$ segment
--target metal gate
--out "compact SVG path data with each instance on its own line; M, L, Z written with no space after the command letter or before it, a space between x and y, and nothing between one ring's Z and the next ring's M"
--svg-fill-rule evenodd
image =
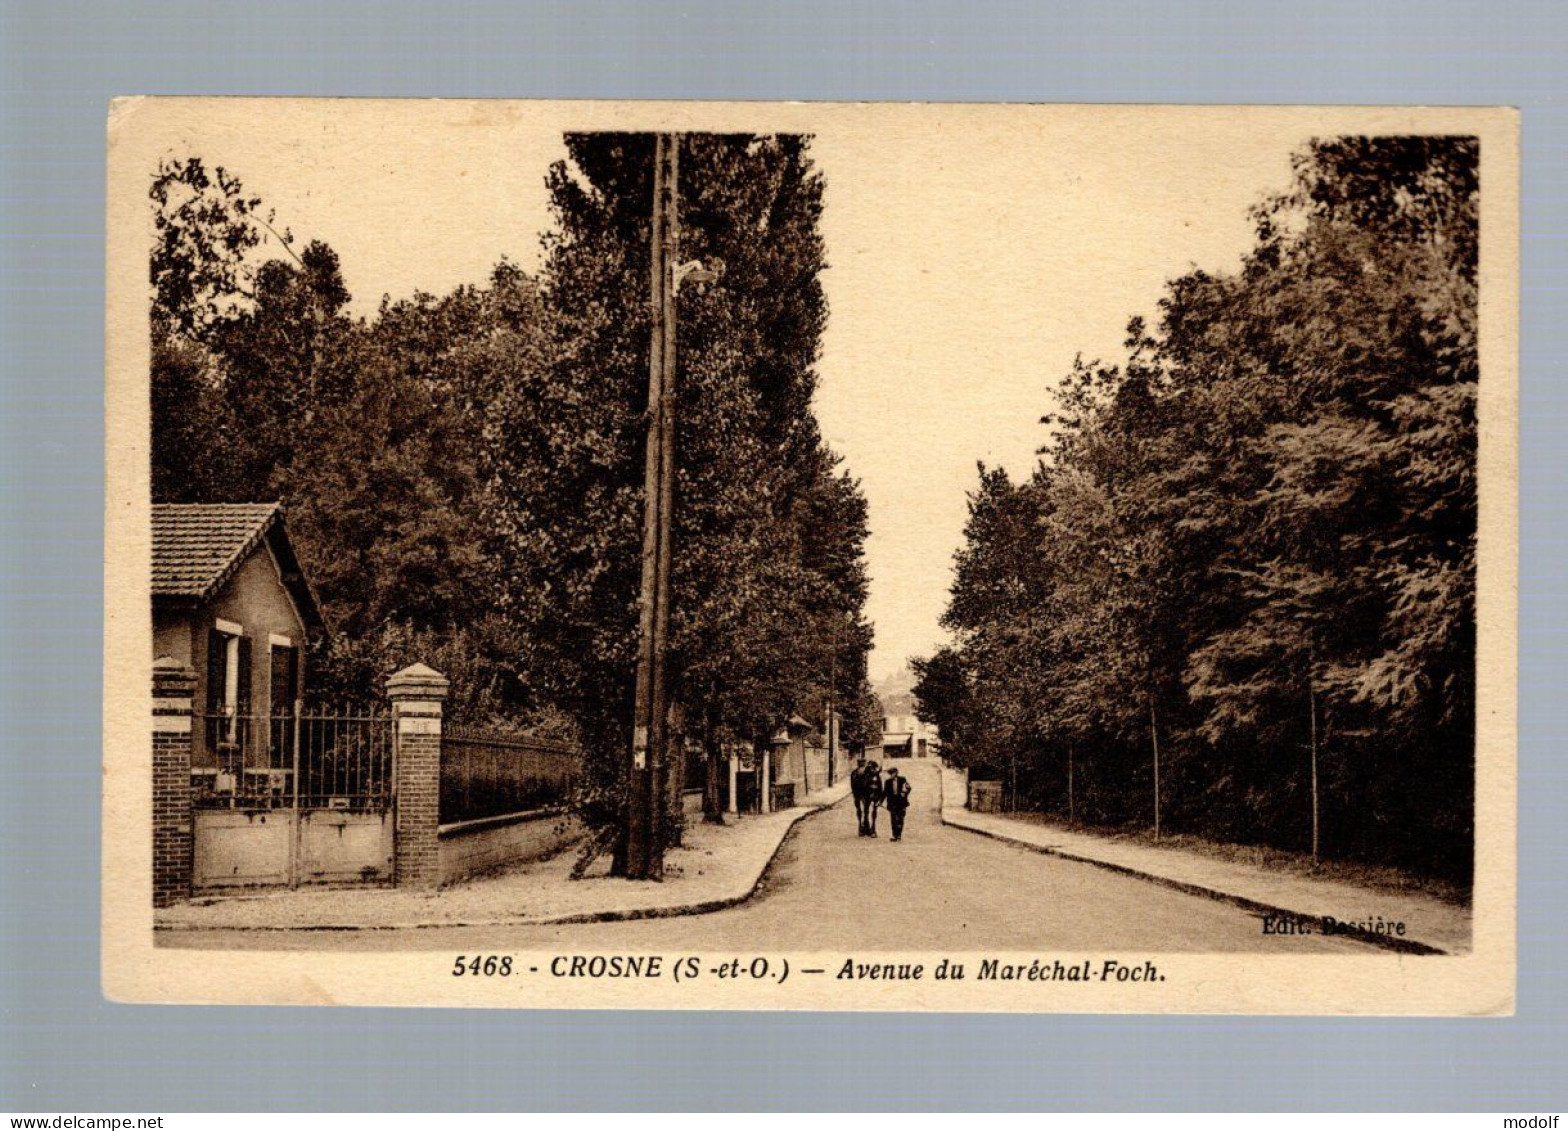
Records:
M390 714L371 711L306 712L297 705L287 713L264 716L221 711L197 716L192 755L192 790L194 837L193 888L200 889L311 884L386 883L393 879L395 807L395 728Z

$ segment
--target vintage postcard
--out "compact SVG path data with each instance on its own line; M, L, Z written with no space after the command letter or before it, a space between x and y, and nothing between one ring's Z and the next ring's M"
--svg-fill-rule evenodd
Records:
M1508 109L673 103L124 98L109 110L103 980L109 998L148 1002L614 1008L1496 1015L1514 1010L1518 116Z

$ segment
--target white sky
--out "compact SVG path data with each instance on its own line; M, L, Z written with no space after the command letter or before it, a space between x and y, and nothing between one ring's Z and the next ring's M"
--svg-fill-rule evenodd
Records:
M1289 155L1307 136L1263 112L1225 117L1124 107L1100 110L794 106L770 108L816 133L813 155L827 182L823 229L830 268L823 277L830 308L817 406L824 433L862 483L871 507L869 616L878 630L873 679L934 648L977 460L1027 474L1044 433L1037 419L1050 409L1047 391L1076 355L1115 358L1130 314L1153 315L1164 281L1193 267L1229 270L1252 239L1247 207L1289 181ZM195 153L240 175L302 243L318 237L336 249L357 311L371 314L385 292L396 298L482 280L503 255L534 269L548 216L544 172L560 155L563 124L649 128L617 116L610 104L513 108L508 104L436 103L296 102L200 101L167 104L147 123L163 153Z

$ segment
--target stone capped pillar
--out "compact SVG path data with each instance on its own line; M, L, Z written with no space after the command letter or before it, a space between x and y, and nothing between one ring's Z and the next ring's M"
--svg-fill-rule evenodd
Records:
M190 783L193 699L197 676L183 661L164 655L153 663L151 718L152 735L153 843L152 889L154 907L166 907L190 897L193 862L193 839Z
M435 888L440 878L438 834L441 754L442 711L450 681L433 669L418 662L390 676L385 687L392 702L396 744L395 787L395 882L398 887Z

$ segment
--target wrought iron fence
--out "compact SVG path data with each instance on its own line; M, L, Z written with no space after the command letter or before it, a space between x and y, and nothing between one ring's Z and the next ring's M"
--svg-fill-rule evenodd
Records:
M448 726L443 733L440 795L440 822L450 824L558 806L568 801L578 778L580 758L576 750L564 744L527 739L477 728Z
M219 712L196 715L200 744L192 753L192 804L199 808L267 809L296 807L354 811L388 809L393 795L394 740L391 714L370 709L259 715Z

